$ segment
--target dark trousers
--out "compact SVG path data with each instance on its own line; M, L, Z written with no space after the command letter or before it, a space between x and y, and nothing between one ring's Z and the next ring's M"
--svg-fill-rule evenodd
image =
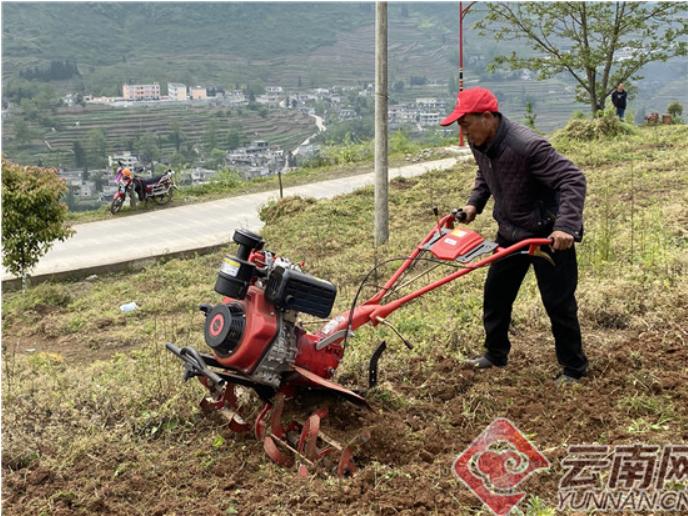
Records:
M136 192L140 201L143 202L145 199L145 187L143 183L139 180L135 180L134 185L135 192Z
M487 350L486 357L496 365L505 366L511 346L508 336L513 304L521 284L532 262L541 297L550 320L555 341L557 359L567 375L578 378L586 374L588 362L582 348L581 335L577 314L575 294L577 283L577 267L575 248L552 253L556 266L553 266L544 259L525 255L515 255L490 265L484 288L484 312L483 319L486 336L485 346ZM501 241L500 245L504 246L510 243Z

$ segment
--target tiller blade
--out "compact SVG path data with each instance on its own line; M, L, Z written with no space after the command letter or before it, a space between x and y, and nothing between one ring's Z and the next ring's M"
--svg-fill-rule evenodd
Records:
M304 421L292 420L285 426L282 421L286 396L292 397L292 392L288 387L286 391L279 392L263 405L256 418L253 427L256 438L261 441L265 452L274 463L284 467L292 467L297 464L297 474L301 477L307 477L310 473L330 470L340 477L351 476L356 470L353 457L356 447L364 443L370 438L369 434L359 435L344 445L321 431L321 423L328 413L327 407L323 407L315 411ZM201 409L208 414L217 412L222 415L231 431L239 433L250 431L251 426L241 414L236 391L236 384L229 380L228 375L224 375L222 383L216 382L206 376L198 376L199 381L207 388L208 393L200 402ZM335 383L320 377L307 370L294 366L294 372L318 387L333 392L358 405L372 410L367 401L359 395ZM324 466L324 459L328 457L332 459L328 466Z
M327 416L327 408L323 407L315 411L304 421L291 421L285 429L281 421L284 408L285 395L281 393L275 396L272 404L266 403L256 419L255 426L256 437L262 441L265 452L272 461L281 466L290 467L297 463L297 474L301 477L307 477L309 473L323 470L323 459L338 454L339 458L333 470L339 477L351 476L356 470L353 458L355 447L369 440L369 435L358 436L344 446L320 430L321 420Z
M250 430L250 426L239 413L239 407L234 384L229 383L225 383L223 387L219 388L212 387L206 378L200 377L199 381L208 388L209 392L200 402L200 406L204 413L208 414L217 411L227 420L228 426L233 432L240 433L245 432Z

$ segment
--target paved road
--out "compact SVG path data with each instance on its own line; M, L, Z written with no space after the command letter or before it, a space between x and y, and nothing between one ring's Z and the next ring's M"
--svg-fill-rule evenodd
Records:
M309 144L312 138L313 138L322 132L326 131L327 129L323 122L323 118L317 115L308 115L315 119L316 126L318 130L314 134L310 136L294 149L292 153L293 156L296 156L300 153L301 149ZM289 164L290 159L286 159L281 174L285 174L288 173L290 169Z
M75 225L75 235L66 241L56 243L31 273L35 276L64 272L117 263L182 251L192 250L229 242L234 230L239 227L255 231L259 230L263 224L258 217L258 209L267 201L278 197L278 191L268 191L166 209L119 218L115 217L91 223ZM331 198L374 183L374 173L365 174L287 188L284 192L285 196L297 195L318 198ZM389 171L390 178L401 176L406 177L418 176L430 170L451 168L460 159L466 159L469 154L465 151L455 157L394 168ZM3 269L2 280L12 278Z
M323 132L327 130L326 126L324 125L323 118L317 115L309 115L314 118L318 131L309 137L294 150L293 154L294 156L298 155L302 147L309 145L312 138Z

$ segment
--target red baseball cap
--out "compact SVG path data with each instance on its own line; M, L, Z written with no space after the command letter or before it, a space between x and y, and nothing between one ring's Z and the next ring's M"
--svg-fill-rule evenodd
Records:
M473 87L462 91L458 94L456 104L453 112L443 119L440 123L441 126L447 126L457 121L466 114L473 113L494 112L498 112L498 101L494 94L488 89L481 87Z

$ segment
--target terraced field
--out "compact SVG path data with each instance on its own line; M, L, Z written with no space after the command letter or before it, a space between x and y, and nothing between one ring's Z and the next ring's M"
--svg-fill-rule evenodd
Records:
M664 84L652 92L652 97L647 96L643 96L638 99L638 104L645 104L648 112L651 111L665 112L668 105L673 101L677 101L684 106L684 114L686 113L685 106L688 106L688 89L685 82L674 81Z
M8 6L3 27L8 46L3 55L3 79L14 77L22 68L45 64L48 58L69 56L80 64L80 81L89 93L115 95L122 77L129 77L136 81L232 84L256 81L295 87L300 79L304 85L352 84L374 78L374 10L372 4L306 4L302 3L278 4L220 3L204 5L203 9L177 4L146 5L145 4L114 4L75 7L67 3L41 7L29 5ZM456 38L456 7L440 4L409 6L392 5L390 9L390 72L408 79L410 74L446 77L450 54ZM124 34L114 34L109 30L113 19L126 20L129 33L147 35L146 45L138 45Z
M143 134L152 133L157 137L163 156L173 154L176 150L169 138L173 122L179 123L185 140L194 144L199 144L211 121L216 121L217 140L221 147L231 131L239 131L244 140L261 139L290 150L294 148L315 131L314 120L300 112L279 109L271 110L263 117L259 113L245 108L241 109L203 105L179 104L171 106L148 106L125 108L90 106L86 108L63 108L53 116L55 128L45 133L34 127L41 136L32 140L30 145L20 148L15 144L12 123L3 123L3 152L9 157L23 163L35 163L40 159L45 165L72 164L72 143L79 142L83 145L87 141L89 130L102 127L106 136L108 153L131 149L131 142Z
M588 115L589 107L585 104L574 102L575 94L573 85L557 79L551 79L544 81L481 81L480 85L489 88L504 99L500 107L505 114L515 120L523 122L526 102L529 98L533 103L535 112L537 116L536 127L542 131L549 132L564 125L574 111L582 111Z
M524 121L525 105L528 98L534 102L534 109L537 116L536 123L537 129L545 132L549 132L564 125L574 111L580 110L587 114L589 110L588 106L574 101L574 87L557 78L544 81L525 81L521 80L499 81L480 81L468 71L466 75L465 87L480 86L490 88L500 98L500 109L506 116L520 122ZM448 93L446 84L407 88L402 92L393 92L390 96L391 102L396 103L412 102L419 97L435 97L445 100L448 110L453 106L455 98Z

